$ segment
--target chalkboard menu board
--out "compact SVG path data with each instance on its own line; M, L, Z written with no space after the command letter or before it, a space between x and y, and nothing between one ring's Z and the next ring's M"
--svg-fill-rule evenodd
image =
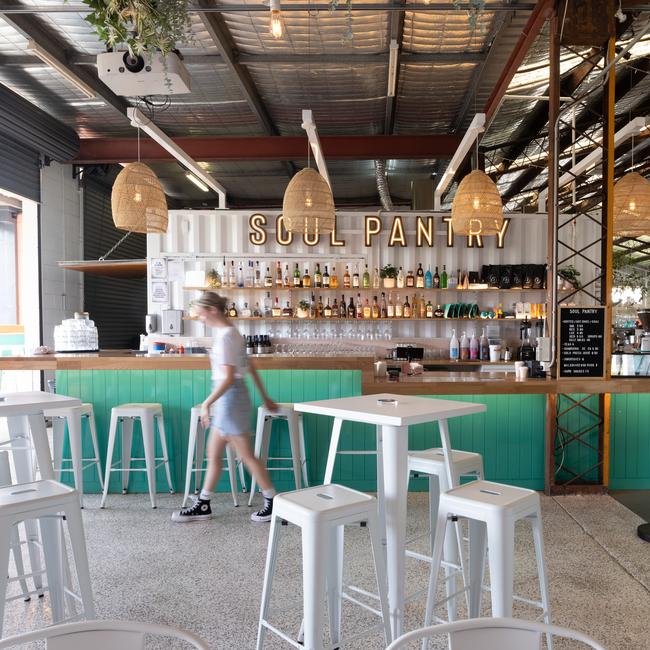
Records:
M604 377L605 320L605 307L586 308L574 307L561 307L560 312L560 365L559 369L560 377Z

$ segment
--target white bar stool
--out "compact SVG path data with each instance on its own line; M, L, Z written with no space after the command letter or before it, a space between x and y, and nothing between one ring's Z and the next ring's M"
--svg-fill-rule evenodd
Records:
M271 411L264 406L258 407L258 412L255 439L255 456L264 462L292 460L292 467L266 467L270 471L293 471L296 489L301 489L301 471L302 473L302 483L305 487L309 485L306 462L304 435L303 414L294 410L293 403L279 403L277 411ZM273 421L281 419L287 420L292 457L268 457L272 425ZM256 490L256 479L252 477L248 506L251 506Z
M0 568L0 594L0 637L2 630L7 582L7 567L11 542L11 531L19 522L38 519L41 531L48 587L51 599L53 623L57 623L69 618L79 617L74 606L69 607L70 615L66 616L65 599L81 602L84 617L94 618L95 614L78 493L74 489L51 480L45 480L0 488ZM62 513L67 525L70 538L70 544L75 564L80 594L75 594L66 588L67 563L66 546L62 539Z
M512 617L513 598L542 609L544 622L550 623L549 602L544 563L540 500L539 495L532 490L481 480L477 480L442 493L440 497L425 618L425 626L430 624L437 586L438 573L441 562L447 522L452 517L466 517L469 521L470 556L469 561L470 618L477 618L480 613L480 604L483 580L486 540L490 570L490 586L493 617ZM514 542L515 522L524 518L531 522L535 549L541 597L541 603L513 596L514 564Z
M200 406L196 406L191 409L186 468L184 496L182 506L185 507L189 494L192 475L195 479L195 495L199 492L202 484L203 464L206 436L206 430L200 422ZM236 477L236 469L238 467L242 493L247 491L242 461L236 458L232 448L227 444L225 454L226 464L221 471L227 471L229 475L231 490L234 506L238 508Z
M94 464L96 468L100 485L103 492L103 476L100 459L93 405L89 403L84 403L78 407L46 409L44 413L46 417L52 418L53 434L53 456L55 475L59 481L63 472L73 472L75 488L83 496L83 471ZM86 420L90 436L94 457L83 458L82 424ZM63 451L66 423L68 432L71 459L63 459ZM63 468L63 462L71 462L72 468ZM82 463L89 461L86 465Z
M122 472L122 494L127 493L130 472L146 472L149 493L152 508L156 508L156 469L164 464L169 492L174 493L171 477L162 406L158 403L128 403L112 408L108 444L103 494L100 507L104 508L109 486L111 472ZM140 420L144 447L144 458L133 458L131 454L133 429L133 420ZM114 463L112 460L117 430L120 423L122 436L122 458ZM157 425L163 457L155 457L154 421ZM133 460L140 461L145 460L145 468L130 468ZM113 467L122 463L122 468Z
M266 563L256 650L262 650L267 629L295 647L306 650L323 650L323 615L322 598L326 593L329 610L330 634L333 649L341 644L341 600L345 599L361 606L382 618L381 624L353 635L348 641L361 637L377 627L383 628L386 644L391 642L391 634L387 595L387 581L378 525L376 498L343 486L329 484L277 495L274 500ZM272 584L274 574L280 524L291 523L302 528L304 644L299 643L268 622ZM344 528L348 524L368 524L378 590L379 610L370 607L344 592L342 584Z
M438 448L409 452L408 459L409 476L412 472L416 476L423 475L428 477L429 487L429 556L408 550L405 555L431 564L440 494L459 484L461 476L471 476L480 480L484 477L482 454L457 450L451 450L452 483L450 485L445 462L443 448ZM466 579L462 547L462 533L459 525L456 521L454 526L449 529L445 539L442 564L445 570L445 579L447 595L447 605L449 621L456 620L456 599L457 583L456 578L459 572L463 579L463 585L466 586Z

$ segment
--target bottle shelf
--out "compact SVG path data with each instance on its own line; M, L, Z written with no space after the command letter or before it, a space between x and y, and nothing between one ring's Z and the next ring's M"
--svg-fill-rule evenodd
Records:
M280 317L266 316L258 317L244 317L238 316L228 318L234 321L254 322L273 321L278 322L285 321L308 322L316 322L321 323L325 322L344 323L390 323L397 322L401 323L410 322L478 322L495 323L493 322L521 323L524 319L507 318L503 319L475 318L399 318L372 318L368 319L364 318L318 318ZM546 318L528 318L529 322L544 321ZM184 316L182 320L198 320L198 317Z
M467 289L451 288L444 289L438 288L416 288L412 287L396 288L387 288L383 287L377 288L367 288L357 287L345 288L341 287L335 288L325 287L285 287L275 286L269 287L215 287L183 286L184 290L191 291L215 291L219 293L250 291L277 292L339 292L343 293L348 292L387 292L391 291L404 292L418 292L437 293L454 292L465 293L504 292L508 293L537 292L547 291L541 288L529 288L503 289L490 287L488 288L471 288Z

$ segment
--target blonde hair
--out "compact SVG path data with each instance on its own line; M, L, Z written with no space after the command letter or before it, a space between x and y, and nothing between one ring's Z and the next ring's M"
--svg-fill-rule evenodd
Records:
M201 294L200 298L193 303L196 306L200 306L206 308L213 308L220 312L225 314L227 310L227 302L226 298L214 292L206 291Z

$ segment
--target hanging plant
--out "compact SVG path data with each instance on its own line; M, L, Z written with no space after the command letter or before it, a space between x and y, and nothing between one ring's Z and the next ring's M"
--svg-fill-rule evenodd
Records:
M473 34L479 24L479 20L483 15L485 8L486 0L468 0L471 7L467 12L469 28L472 34ZM486 27L485 23L480 23L480 31L481 35L485 35L486 31ZM459 10L462 0L461 0L454 0L453 5Z
M189 41L191 35L191 23L188 11L189 0L81 0L92 10L85 18L108 48L112 49L121 44L125 45L131 55L135 57L148 53L159 52L165 55L175 49L177 43Z
M342 41L344 44L352 41L354 36L353 31L352 2L352 0L345 0L346 8L346 29L342 38ZM339 0L330 0L330 13L336 11L339 5Z
M625 290L630 290L633 292L640 291L642 301L647 292L647 288L646 284L647 274L635 265L635 261L633 256L627 252L619 250L613 253L612 262L612 283L613 289L623 294Z

